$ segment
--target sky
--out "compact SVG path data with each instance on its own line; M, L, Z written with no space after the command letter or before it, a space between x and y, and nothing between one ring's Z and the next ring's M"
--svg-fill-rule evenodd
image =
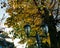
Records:
M2 22L0 22L0 30L3 30L1 28L4 28L5 26L4 26L4 22L6 22L6 19L8 18L9 14L8 13L6 13L6 10L8 6L8 3L7 0L0 0L0 20L2 19L3 15L4 15L5 19ZM1 4L2 3L5 2L7 5L6 7L1 8L1 6L3 6L3 4ZM9 30L12 30L11 28L7 28L4 30L8 32ZM5 14L5 15L4 14Z
M9 16L7 12L6 14L6 10L7 6L2 8L1 7L4 5L2 4L1 3L2 2L6 2L6 5L8 3L7 0L0 0L0 19L4 16L2 15L5 14L5 18L7 18ZM5 21L6 20L2 21L5 22Z

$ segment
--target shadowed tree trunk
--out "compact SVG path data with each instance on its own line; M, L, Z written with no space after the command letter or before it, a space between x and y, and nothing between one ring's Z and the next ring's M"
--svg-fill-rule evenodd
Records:
M49 19L48 28L49 26L49 31L48 31L50 36L51 46L51 48L57 48L57 38L56 37L57 33L56 26L55 25L53 16L50 16Z

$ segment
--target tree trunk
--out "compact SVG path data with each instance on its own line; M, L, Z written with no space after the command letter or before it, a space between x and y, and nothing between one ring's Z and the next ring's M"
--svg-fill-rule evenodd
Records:
M57 37L56 39L57 34L56 25L55 27L54 19L51 15L49 18L48 28L49 26L49 31L48 31L50 36L51 46L51 48L57 48Z

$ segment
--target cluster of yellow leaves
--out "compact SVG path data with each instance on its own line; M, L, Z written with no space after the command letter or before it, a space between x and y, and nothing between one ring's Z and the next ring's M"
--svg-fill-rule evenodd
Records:
M43 38L42 42L44 43L48 42L49 45L51 45L49 34L48 32L48 36L47 39Z
M36 43L35 41L37 40L35 38L31 38L29 39L28 40L28 44L27 42L28 46L30 46Z

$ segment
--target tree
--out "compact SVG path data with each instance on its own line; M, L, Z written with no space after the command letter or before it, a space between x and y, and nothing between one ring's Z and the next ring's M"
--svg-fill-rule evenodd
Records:
M44 9L45 7L47 9L48 7L49 11L48 15L50 16L53 8L55 4L56 3L52 3L54 1L52 0L52 1L50 4L50 0L45 0L47 1L41 0L42 1L38 0L12 0L14 1L10 0L8 2L10 6L11 7L7 9L7 13L8 12L10 16L7 20L5 24L6 24L10 27L14 28L14 37L21 37L25 40L26 39L26 35L24 31L24 27L23 29L24 25L29 24L31 27L31 31L30 36L35 36L36 34L36 30L38 34L39 32L40 35L44 35L44 33L41 29L40 27L44 19L45 18L41 18L45 16L43 16L45 12ZM33 43L33 39L34 40L33 38L31 42L31 38L27 41L32 44L29 45L34 44L36 43ZM49 39L45 42L48 42L50 44L49 38L46 39ZM41 41L44 42L46 41ZM51 5L51 6L50 7L50 5ZM29 42L29 40L30 40L30 41ZM35 41L36 41L36 40L35 39Z

